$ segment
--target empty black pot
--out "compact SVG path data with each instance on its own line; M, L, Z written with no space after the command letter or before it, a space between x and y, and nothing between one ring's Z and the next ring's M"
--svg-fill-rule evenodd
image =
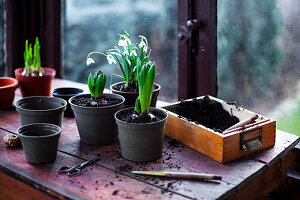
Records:
M34 164L40 164L47 163L55 161L57 154L57 150L59 137L61 132L61 128L57 125L45 123L35 123L20 127L17 131L18 136L20 137L27 162Z
M79 88L65 87L60 87L62 88L58 88L51 90L51 92L52 96L64 99L65 100L68 102L68 100L72 97L83 93L83 90ZM65 109L64 116L67 117L74 117L74 114L69 103L67 105L66 111Z
M34 96L30 97L26 97L21 99L16 102L16 110L18 111L20 118L22 127L24 125L35 123L49 123L57 125L61 127L63 118L63 114L66 108L67 102L64 100L60 98L43 96Z

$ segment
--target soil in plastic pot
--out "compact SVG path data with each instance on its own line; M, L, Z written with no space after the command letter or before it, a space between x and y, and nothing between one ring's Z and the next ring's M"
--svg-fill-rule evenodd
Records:
M52 124L42 123L34 123L36 124L31 124L23 126L16 131L21 140L23 148L27 162L34 164L38 164L49 163L55 161L57 153L58 142L61 131L60 127Z
M42 67L43 72L43 76L30 76L22 75L24 68L19 68L15 70L15 74L16 78L19 82L19 85L22 97L35 96L50 96L50 92L52 83L53 78L54 79L56 72L54 69L50 68Z
M162 155L162 150L164 138L164 130L167 119L167 113L159 109L155 108L149 108L150 113L156 117L156 121L148 123L143 123L142 120L138 122L131 122L131 116L133 113L133 108L127 108L121 110L115 114L116 121L118 126L119 134L119 138L122 156L126 159L131 161L140 162L144 162L153 161L159 159Z
M114 114L123 107L125 99L121 96L116 94L104 94L102 98L91 98L91 94L84 94L82 95L78 95L70 98L69 102L74 113L79 134L81 141L87 144L102 145L107 145L113 143L117 140L117 135L118 133L116 123L114 118Z
M121 95L125 98L125 106L127 107L131 107L135 105L136 98L138 97L138 88L137 88L134 86L129 87L128 90L124 91L122 90L123 86L124 88L125 82L119 82L121 83L116 83L111 86L112 93L113 93ZM156 107L156 104L159 93L161 87L160 85L155 83L152 97L150 107Z

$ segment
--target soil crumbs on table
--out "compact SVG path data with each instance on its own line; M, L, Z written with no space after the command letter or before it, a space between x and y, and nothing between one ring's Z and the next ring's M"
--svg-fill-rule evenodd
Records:
M100 98L92 98L89 96L81 96L81 97L73 99L72 102L74 104L79 106L88 107L102 107L114 105L119 103L123 101L122 100L117 98L113 98L105 96L104 96Z
M192 121L198 124L204 125L204 126L212 129L218 132L222 132L233 125L239 122L238 118L234 116L231 116L228 112L224 110L222 104L216 101L212 100L207 96L203 97L205 98L199 99L194 99L191 101L182 101L177 105L173 107L166 109L177 114L182 117L185 117L188 121Z

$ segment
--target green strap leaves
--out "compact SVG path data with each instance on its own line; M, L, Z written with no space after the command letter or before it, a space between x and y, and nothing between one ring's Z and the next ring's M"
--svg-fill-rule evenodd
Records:
M90 73L89 77L88 78L88 86L91 96L95 97L96 98L100 97L104 94L103 93L105 86L106 80L106 76L100 69L99 71L94 73Z
M156 67L154 63L148 62L142 66L140 72L138 72L138 82L139 92L139 96L136 101L135 110L138 114L140 114L146 111L148 111L150 106L153 92L154 87L154 83L156 71Z

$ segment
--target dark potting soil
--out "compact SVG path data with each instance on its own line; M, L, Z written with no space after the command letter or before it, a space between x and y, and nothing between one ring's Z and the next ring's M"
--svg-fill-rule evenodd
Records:
M135 112L131 110L127 110L127 112L123 112L119 113L118 118L123 121L125 121L129 123L150 123L154 122L159 121L165 118L165 116L163 112L159 110L152 110L148 112L145 112L139 115Z
M72 100L72 103L79 106L88 107L101 107L113 105L117 104L123 101L121 99L104 96L100 98L91 98L91 96L82 96L77 98L76 98Z
M131 80L130 82L129 80L128 86L129 87L125 88L125 83L123 84L119 84L114 86L113 89L120 91L127 92L138 92L138 85L136 80ZM158 86L156 85L154 85L154 89L158 89Z
M239 122L238 118L234 116L231 116L228 112L224 110L222 104L216 101L212 100L207 96L203 97L205 98L199 99L194 99L191 101L182 101L177 105L173 107L166 109L177 114L180 116L187 118L188 121L192 121L196 123L200 124L219 132L222 132L233 125Z

